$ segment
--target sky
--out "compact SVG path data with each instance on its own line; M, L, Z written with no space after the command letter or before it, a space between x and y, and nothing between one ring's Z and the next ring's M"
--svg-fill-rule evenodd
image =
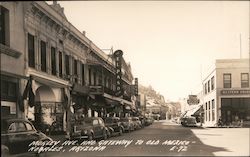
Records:
M75 26L78 30L86 32L86 36L96 44L101 49L110 49L112 46L114 50L121 49L124 53L125 60L131 64L133 76L138 78L139 84L146 86L150 85L158 92L164 96L166 100L176 101L181 98L186 98L190 94L195 94L202 90L201 85L201 81L207 68L211 66L215 63L215 59L226 59L249 58L249 30L250 2L246 1L57 1L64 8L64 12L69 22Z

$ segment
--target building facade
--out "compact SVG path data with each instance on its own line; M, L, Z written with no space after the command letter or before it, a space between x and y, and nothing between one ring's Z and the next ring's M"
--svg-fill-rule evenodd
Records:
M202 99L203 104L204 116L204 126L216 126L219 119L220 118L225 125L236 125L240 123L247 124L250 120L250 95L249 74L250 70L249 65L249 59L226 59L224 60L217 60L213 68L203 81L203 90L204 95Z
M39 1L34 2L1 2L1 84L4 85L1 90L1 108L4 116L13 115L30 119L37 125L38 129L44 130L48 127L56 123L57 130L66 131L70 128L70 123L81 116L98 116L103 117L111 115L121 116L125 116L125 113L131 113L135 105L132 100L133 94L133 77L130 64L126 63L123 57L121 50L117 50L113 55L107 55L90 40L85 36L85 32L81 32L74 27L67 19L61 6L55 1L50 5L45 2ZM119 57L115 56L117 52L121 52Z

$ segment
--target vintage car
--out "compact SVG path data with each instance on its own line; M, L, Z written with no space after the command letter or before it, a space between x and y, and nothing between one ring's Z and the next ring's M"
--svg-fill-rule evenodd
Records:
M52 141L52 139L41 132L36 130L36 129L33 124L29 121L24 119L1 119L1 156L28 156L32 155L32 154L37 156L41 155L40 153L32 151L28 151L30 148L30 144L34 141Z
M120 118L118 117L108 117L106 118L105 119L105 123L106 127L110 128L111 134L112 135L114 135L118 133L120 135L122 135L123 131L124 133L124 128L120 121Z
M109 129L106 127L104 122L102 118L98 117L86 117L79 120L79 121L72 125L71 130L68 136L66 136L66 138L71 139L77 139L81 140L84 139L91 140L99 138L107 139L110 134Z
M139 129L143 127L142 126L140 119L137 117L132 117L132 120L134 124L135 128L135 129Z
M131 117L124 117L120 119L121 123L124 128L124 130L129 132L134 130L135 128L134 124Z
M181 118L181 125L187 127L196 127L197 125L196 118L194 117L183 117L185 118Z
M151 117L147 117L145 120L145 125L147 126L151 125L154 121L155 120Z

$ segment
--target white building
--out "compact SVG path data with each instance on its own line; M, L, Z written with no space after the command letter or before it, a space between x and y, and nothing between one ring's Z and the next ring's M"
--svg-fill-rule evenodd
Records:
M204 119L204 126L215 126L220 117L224 123L228 125L233 125L242 120L246 125L250 120L250 92L249 77L250 67L249 69L250 59L226 59L224 60L217 60L214 66L210 72L206 76L203 80L203 87L204 95L203 99Z

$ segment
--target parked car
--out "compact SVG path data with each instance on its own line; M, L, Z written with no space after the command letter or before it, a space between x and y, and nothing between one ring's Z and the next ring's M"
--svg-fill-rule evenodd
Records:
M154 119L150 117L147 117L145 121L145 125L147 126L151 125L154 121Z
M139 118L141 122L142 127L146 126L145 125L146 119L144 116L140 116Z
M142 126L140 119L137 117L132 117L132 121L134 122L135 129L139 129L143 127Z
M124 128L120 121L120 118L118 117L107 117L105 120L105 125L110 128L109 129L111 132L112 130L111 135L114 135L118 133L120 135L122 135L123 131L124 133Z
M109 129L106 127L104 122L102 118L98 117L87 117L80 119L77 123L73 124L70 132L68 137L66 138L73 139L86 139L91 140L99 138L107 139L110 134Z
M181 122L182 126L185 126L190 127L188 126L196 127L197 125L196 118L194 117L183 117L185 118L181 118Z
M24 119L1 119L1 156L13 156L11 155L20 156L40 155L42 154L32 151L28 151L30 147L28 145L34 141L52 141L52 139L41 132L36 130L36 129L33 124L29 121Z
M124 128L124 130L129 132L134 130L135 128L134 124L131 117L125 117L120 119L121 123Z

